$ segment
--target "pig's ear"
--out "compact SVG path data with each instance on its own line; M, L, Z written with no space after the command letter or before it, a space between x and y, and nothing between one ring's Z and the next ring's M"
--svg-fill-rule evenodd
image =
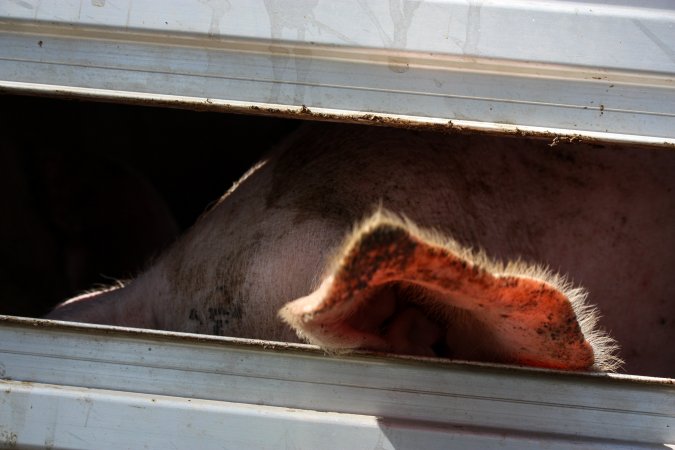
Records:
M343 246L340 257L317 290L309 295L286 304L279 314L301 337L328 350L341 351L358 348L398 353L517 364L568 370L613 370L621 363L614 355L616 346L611 338L593 328L596 321L595 311L583 303L585 295L581 289L573 289L561 278L538 268L519 264L504 266L463 248L454 242L417 229L412 223L378 212L375 216L357 228Z

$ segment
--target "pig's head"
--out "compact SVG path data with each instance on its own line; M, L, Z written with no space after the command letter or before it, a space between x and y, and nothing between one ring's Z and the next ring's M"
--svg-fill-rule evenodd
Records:
M303 339L334 352L365 349L403 354L508 363L567 370L614 370L622 363L615 355L617 347L613 340L596 327L597 315L596 310L585 303L586 293L582 288L574 287L563 277L540 267L517 262L505 265L491 260L483 253L471 251L437 233L422 230L407 220L379 210L373 217L357 226L340 248L338 255L316 290L309 295L286 304L279 314Z

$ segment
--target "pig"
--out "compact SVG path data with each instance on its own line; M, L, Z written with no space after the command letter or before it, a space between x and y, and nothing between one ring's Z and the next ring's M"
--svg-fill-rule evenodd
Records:
M675 371L675 284L671 282L675 258L675 154L669 149L574 143L528 138L397 129L353 124L306 123L264 156L179 238L134 279L64 301L45 317L53 319L280 341L315 343L333 354L358 349L569 370L624 370L634 374L672 376Z

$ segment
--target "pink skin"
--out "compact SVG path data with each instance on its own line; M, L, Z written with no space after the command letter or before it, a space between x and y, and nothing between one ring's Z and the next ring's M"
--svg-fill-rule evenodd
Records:
M609 369L615 365L605 336L600 339L586 323L590 320L583 308L575 308L574 303L583 301L578 292L546 274L523 267L506 268L484 261L454 245L448 246L417 234L412 225L376 217L360 228L346 248L339 264L315 292L285 305L280 314L291 326L312 342L332 350L361 348L427 356L464 357L474 360L512 363L568 370ZM465 328L465 333L457 335L457 328Z
M49 317L53 318L288 341L301 340L276 314L286 303L309 295L324 283L333 259L355 223L367 217L378 204L396 214L404 214L421 227L436 229L467 247L482 248L493 259L508 260L522 259L551 267L589 290L589 303L597 305L602 316L599 324L619 342L627 373L675 376L675 285L672 274L675 267L675 153L671 150L566 144L549 147L549 142L516 138L431 134L375 127L317 124L305 127L262 161L147 270L126 286L57 308ZM401 317L400 327L414 326L419 320L411 312ZM433 338L434 330L420 342Z

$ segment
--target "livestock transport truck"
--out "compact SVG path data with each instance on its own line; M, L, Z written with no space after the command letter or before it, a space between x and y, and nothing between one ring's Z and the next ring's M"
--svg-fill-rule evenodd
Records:
M235 122L249 141L298 121L329 121L463 133L530 136L556 143L579 142L675 151L675 5L672 1L441 0L431 1L289 0L1 0L0 5L0 80L3 132L1 147L4 183L25 173L31 197L5 183L2 247L0 318L0 447L72 449L209 448L398 449L675 448L675 379L624 374L569 372L363 352L329 356L316 346L39 319L51 306L73 293L55 276L43 264L32 272L19 270L51 250L43 231L28 220L24 208L46 182L31 182L54 173L53 154L36 153L35 145L87 148L77 154L86 160L99 149L115 147L161 172L170 158L185 172L195 163L207 174L210 166L198 149L231 142L218 121ZM73 274L94 262L88 249L59 244L76 257L56 259L57 272ZM180 141L181 152L163 135L189 122L207 124ZM79 194L95 192L107 179L91 175ZM105 201L63 194L54 201L65 203ZM54 303L32 306L21 303L52 295ZM155 116L170 123L170 128L151 128ZM96 171L85 165L68 180ZM188 200L194 180L179 187ZM672 278L674 267L663 267L663 276ZM150 152L154 139L167 147ZM659 351L675 356L675 344ZM103 230L93 240L110 240ZM675 320L674 311L661 324Z

